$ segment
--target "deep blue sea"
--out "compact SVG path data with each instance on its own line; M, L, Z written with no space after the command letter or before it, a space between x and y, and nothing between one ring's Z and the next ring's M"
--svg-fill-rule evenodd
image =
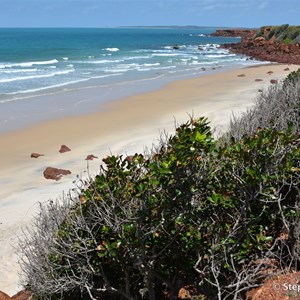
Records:
M251 64L245 57L229 53L228 51L220 48L220 44L224 43L239 42L239 38L213 37L209 35L217 28L106 28L82 29L78 28L68 29L27 28L27 29L0 28L0 119L3 105L9 102L18 103L18 108L27 99L43 95L50 95L54 93L78 90L96 86L105 88L109 87L105 94L113 93L121 85L131 84L131 89L140 87L142 81L144 86L158 82L167 82L181 78L197 76L202 73L220 68ZM4 113L7 116L7 108Z

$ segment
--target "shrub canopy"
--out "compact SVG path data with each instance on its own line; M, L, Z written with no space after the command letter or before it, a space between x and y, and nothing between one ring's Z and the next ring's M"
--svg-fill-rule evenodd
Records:
M276 119L270 117L268 125L254 128L248 122L251 131L244 132L242 127L236 132L236 124L243 124L249 113L232 123L229 133L230 137L222 141L213 139L207 118L192 119L177 128L174 136L162 138L160 145L149 154L136 154L132 156L110 156L105 158L100 174L88 181L82 181L78 196L68 198L62 207L56 202L50 202L47 207L43 206L34 228L25 241L23 266L24 280L38 299L135 299L177 299L179 288L192 285L195 293L203 299L238 299L250 288L258 285L267 275L266 269L270 270L270 260L273 274L284 269L296 269L299 261L299 202L300 146L299 125L292 121L295 115L287 113L280 129L275 126ZM299 98L290 100L288 107L294 112L299 106ZM270 90L276 100L271 103L277 105L283 90ZM294 91L299 88L293 80L292 87L285 85L285 91Z

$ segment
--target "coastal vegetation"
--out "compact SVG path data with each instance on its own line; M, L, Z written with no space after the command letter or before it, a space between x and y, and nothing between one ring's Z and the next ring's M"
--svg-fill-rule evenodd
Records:
M75 190L63 199L41 205L39 215L21 243L20 256L22 260L23 284L34 294L33 299L177 299L179 291L183 288L188 292L185 299L243 299L249 290L260 285L267 279L273 276L298 270L300 259L300 207L300 69L288 76L281 85L274 85L259 95L256 105L239 118L233 117L228 132L218 139L214 138L207 118L191 118L176 129L176 133L172 136L162 135L159 144L148 152L125 157L112 155L104 158L100 173L91 179L78 179Z
M237 36L241 37L241 43L223 44L222 47L229 50L234 53L246 55L251 58L267 61L272 61L282 63L295 64L300 65L300 26L289 26L287 23L280 26L264 26L257 30L245 30L239 29L223 30L219 30L213 35L222 36Z
M278 42L282 42L286 44L296 44L300 42L300 26L289 26L289 24L284 24L280 26L265 26L261 27L259 31L257 32L256 37L263 37L267 40L274 39Z

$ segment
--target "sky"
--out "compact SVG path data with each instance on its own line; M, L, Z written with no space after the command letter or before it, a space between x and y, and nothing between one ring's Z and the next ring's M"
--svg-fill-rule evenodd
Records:
M177 25L182 26L186 25L232 27L258 27L266 25L279 25L284 24L299 25L300 17L300 0L0 0L0 27L106 27L129 26Z

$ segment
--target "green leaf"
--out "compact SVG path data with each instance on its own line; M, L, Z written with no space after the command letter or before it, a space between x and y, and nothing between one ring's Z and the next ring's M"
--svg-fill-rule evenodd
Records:
M98 254L97 254L99 258L105 257L107 255L107 251L103 251L105 252L98 252Z
M264 239L266 240L264 241L269 242L273 240L273 237L269 236Z
M194 140L198 142L205 141L205 140L207 137L207 135L205 134L201 134L198 130L195 134Z
M237 146L235 147L237 152L240 152L241 150L241 145L239 143L235 145Z

